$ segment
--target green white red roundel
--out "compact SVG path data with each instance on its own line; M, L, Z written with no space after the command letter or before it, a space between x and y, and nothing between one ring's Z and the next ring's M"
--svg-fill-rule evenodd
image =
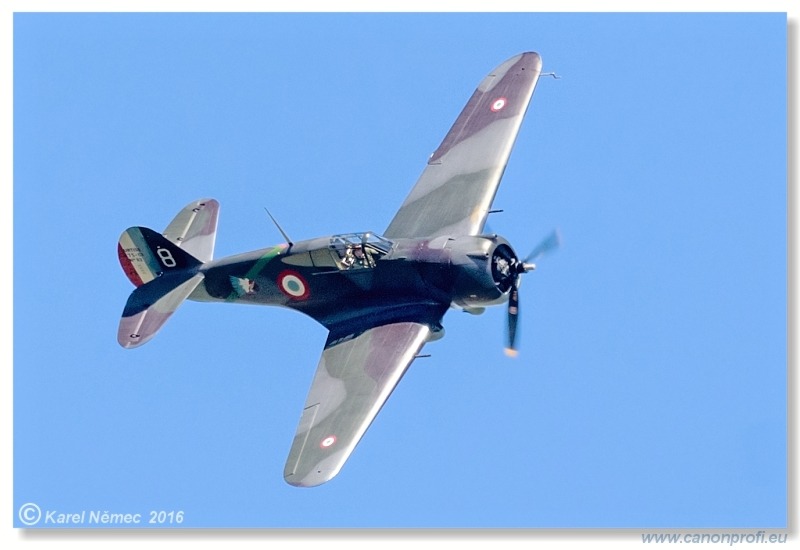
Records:
M291 299L298 300L304 300L308 298L310 293L308 285L304 278L297 272L291 270L287 270L280 273L277 278L278 288L287 296Z
M506 106L507 100L505 97L499 97L492 103L491 107L491 111L493 112L497 112L501 110Z

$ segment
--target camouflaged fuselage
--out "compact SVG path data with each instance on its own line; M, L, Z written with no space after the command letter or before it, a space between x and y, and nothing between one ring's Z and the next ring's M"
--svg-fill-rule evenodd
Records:
M448 307L476 308L503 302L507 297L502 274L492 267L493 255L498 248L511 248L503 237L491 236L439 237L432 239L398 239L386 250L365 250L350 264L344 249L331 244L331 238L314 239L291 244L283 244L210 262L201 267L205 279L189 298L194 300L282 306L303 312L330 329L345 332L369 319L369 324L423 320L434 328L439 326L441 317Z
M420 176L381 237L372 233L352 233L281 245L212 261L219 203L212 199L201 199L186 205L162 234L145 227L131 227L120 236L117 253L126 276L136 287L125 304L116 339L125 349L136 348L151 340L185 299L288 307L311 316L329 330L285 465L284 479L293 486L311 487L324 483L337 474L425 343L442 336L441 320L450 306L478 314L487 306L508 301L507 354L516 354L515 338L519 308L520 275L533 269L534 252L521 261L504 238L481 234L542 68L542 60L536 52L525 52L504 61L483 78L440 145L429 158Z

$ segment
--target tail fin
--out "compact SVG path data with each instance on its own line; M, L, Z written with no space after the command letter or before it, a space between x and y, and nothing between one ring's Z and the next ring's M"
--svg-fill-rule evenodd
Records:
M137 347L150 340L177 308L203 280L204 276L199 270L202 262L157 232L144 227L132 227L125 231L120 238L118 248L119 258L126 275L137 287L130 296L123 312L118 331L118 342L125 348Z
M189 204L182 209L164 231L163 238L187 252L202 264L212 259L215 241L219 208L219 203L213 199L200 199ZM124 271L133 284L138 287L152 280L166 268L170 267L170 256L169 249L160 252L147 246L146 239L139 228L131 228L122 234L119 241L118 250L119 259Z

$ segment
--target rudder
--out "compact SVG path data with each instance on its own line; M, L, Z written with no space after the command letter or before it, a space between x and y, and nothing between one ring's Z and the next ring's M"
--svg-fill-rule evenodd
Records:
M144 227L131 227L121 234L118 244L118 254L120 263L126 275L135 286L139 287L153 280L162 274L200 266L202 262L157 232Z

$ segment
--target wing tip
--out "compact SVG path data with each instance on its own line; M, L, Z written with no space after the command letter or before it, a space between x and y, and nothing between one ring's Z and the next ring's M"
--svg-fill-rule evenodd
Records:
M340 450L321 458L313 458L313 455L300 452L299 456L293 457L291 453L283 473L286 483L295 487L315 487L326 483L338 475L344 463L352 452L352 448L348 450Z
M535 51L525 51L512 57L503 64L509 63L513 65L522 64L522 65L535 70L540 71L542 67L542 55Z
M286 483L294 487L305 488L317 487L326 483L332 479L338 474L338 470L334 471L327 471L320 470L311 473L301 478L297 477L293 474L285 474L284 479Z

